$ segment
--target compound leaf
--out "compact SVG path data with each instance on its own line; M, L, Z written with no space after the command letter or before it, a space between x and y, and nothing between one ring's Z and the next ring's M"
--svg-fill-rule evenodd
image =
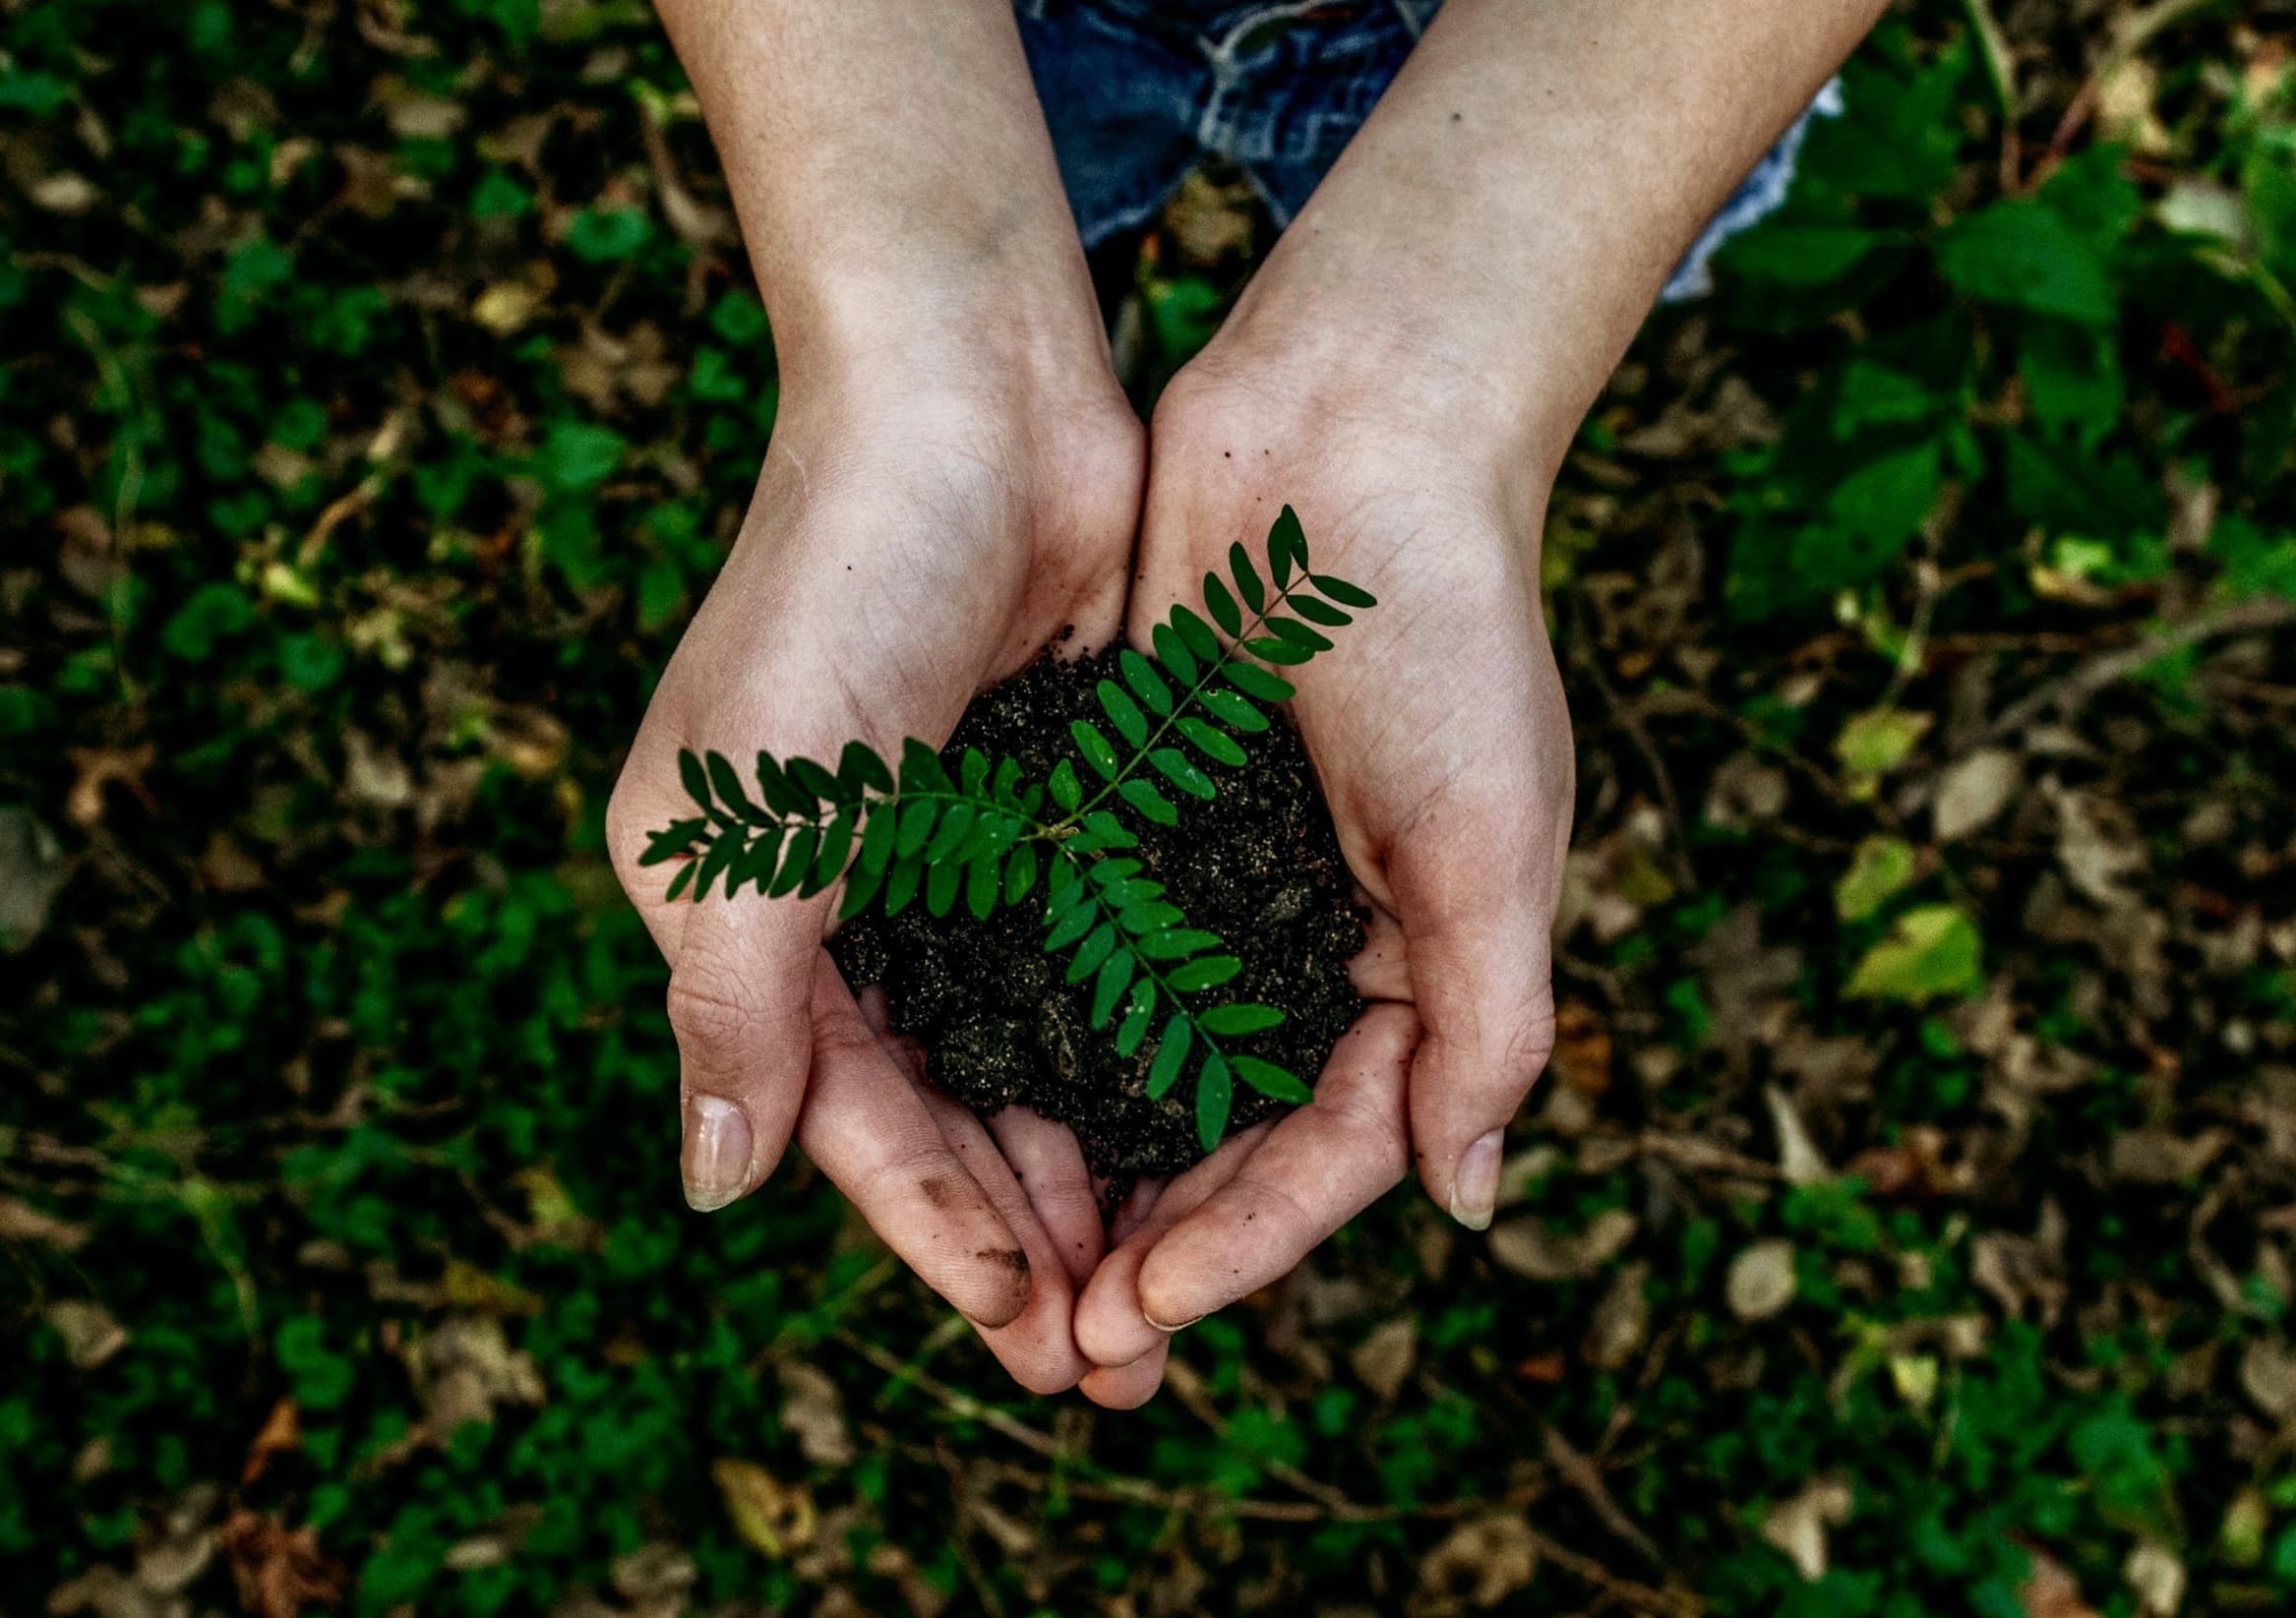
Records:
M1235 1074L1255 1090L1278 1101L1303 1106L1312 1101L1312 1090L1286 1068L1251 1056L1237 1054L1228 1057Z
M1223 677L1246 695L1270 702L1279 702L1291 699L1296 693L1296 688L1282 678L1248 663L1231 660L1221 671Z
M1239 596L1253 614L1260 614L1266 606L1265 588L1243 546L1239 542L1232 544L1229 554L1230 569Z
M1146 657L1128 647L1119 652L1118 661L1124 680L1143 706L1160 717L1170 716L1174 705L1171 690Z
M1204 599L1212 617L1231 637L1239 636L1242 631L1242 616L1236 600L1227 587L1215 574L1208 572L1204 576L1203 585Z
M1181 735L1213 761L1234 767L1239 767L1247 763L1247 755L1239 744L1213 725L1189 715L1182 715L1175 722Z
M1150 764L1175 785L1199 800L1210 801L1216 797L1216 787L1207 775L1176 748L1165 747L1153 749L1148 755Z
M706 811L715 809L706 772L700 758L691 750L681 749L679 754L679 766L682 783L689 796Z
M1117 1003L1130 982L1135 959L1128 950L1117 949L1099 968L1095 983L1091 1012L1092 1026L1097 1029L1106 1027L1113 1016Z
M1190 960L1167 977L1168 986L1178 992L1191 992L1218 987L1232 980L1241 971L1241 962L1233 955L1216 955Z
M1269 728L1270 720L1239 693L1216 689L1205 689L1197 693L1197 700L1220 720L1248 734L1263 732Z
M1228 1062L1218 1051L1207 1053L1198 1077L1196 1092L1196 1119L1199 1142L1207 1153L1215 1148L1225 1130L1232 1108L1233 1086Z
M1197 1024L1207 1032L1229 1037L1238 1037L1260 1032L1279 1026L1285 1021L1285 1014L1277 1008L1255 1003L1231 1003L1212 1007L1196 1016Z
M1151 637L1157 656L1182 684L1192 684L1196 678L1197 668L1195 655L1178 631L1169 625L1160 623L1153 627Z
M1207 663L1217 662L1220 654L1219 642L1210 626L1199 616L1184 605L1175 604L1169 616L1172 626L1195 656Z
M1161 1099L1178 1078L1189 1049L1191 1034L1190 1025L1184 1013L1176 1011L1166 1022L1151 1067L1145 1091L1150 1099Z
M1077 718L1070 723L1071 736L1089 763L1104 780L1115 781L1119 771L1118 758L1105 734L1087 720Z
M728 809L740 818L752 824L760 825L772 823L772 818L750 800L732 763L721 753L712 750L706 754L705 761L709 781Z
M965 868L954 861L930 866L926 883L926 904L929 915L937 918L945 917L953 907Z
M1139 707L1125 691L1114 682L1104 679L1097 684L1096 695L1105 713L1130 746L1137 748L1145 744L1148 734L1147 722Z
M1023 842L1012 847L1004 867L1003 883L1003 902L1008 906L1017 904L1031 891L1038 877L1039 869L1034 844Z
M1150 821L1165 826L1178 826L1179 819L1178 809L1150 782L1140 777L1130 777L1118 784L1118 791L1124 801Z
M837 774L856 795L864 788L890 794L894 789L893 778L882 757L865 744L857 740L847 742L841 754Z
M783 897L796 890L809 874L820 840L820 828L812 825L798 827L788 838L782 850L780 866L766 891L769 897Z

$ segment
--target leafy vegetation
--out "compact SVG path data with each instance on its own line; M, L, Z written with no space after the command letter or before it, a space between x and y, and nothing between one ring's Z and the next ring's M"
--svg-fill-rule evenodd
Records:
M32 1610L428 1613L1587 1611L1844 1618L2274 1611L2295 1600L2296 935L2290 617L2296 610L2296 167L2287 6L1912 6L1859 52L1784 213L1723 254L1714 300L1658 316L1585 427L1553 500L1542 566L1580 734L1580 830L1560 934L1555 1070L1513 1134L1498 1223L1471 1241L1407 1189L1356 1224L1295 1279L1181 1336L1167 1396L1123 1418L1021 1398L797 1163L734 1217L687 1217L675 1186L675 1070L657 956L603 865L602 806L646 693L749 496L775 401L769 340L689 96L644 9L616 3L80 4L0 13L0 314L11 340L0 383L0 1589ZM1158 225L1118 334L1143 394L1198 341L1267 231L1215 185Z
M1288 701L1295 689L1279 676L1237 655L1239 649L1283 667L1304 664L1333 643L1315 627L1342 628L1376 598L1337 576L1310 572L1302 525L1287 505L1265 541L1266 580L1239 543L1230 549L1230 585L1208 571L1202 587L1206 609L1235 644L1224 645L1206 619L1178 603L1153 630L1154 656L1125 647L1118 654L1122 683L1101 679L1096 700L1131 752L1124 755L1091 719L1071 720L1072 739L1098 785L1088 788L1072 760L1061 758L1044 783L1024 781L1021 763L967 748L953 778L932 746L909 738L895 771L862 741L847 743L834 773L812 758L756 755L757 804L723 754L680 752L683 786L702 812L651 833L641 866L679 862L665 898L702 901L719 878L729 899L747 882L768 897L812 897L843 879L838 919L851 919L878 900L894 916L922 897L930 915L947 916L961 896L976 921L1028 899L1046 868L1046 952L1068 951L1067 983L1093 982L1091 1026L1104 1031L1115 1020L1115 1049L1128 1059L1141 1050L1162 1005L1171 1007L1151 1048L1147 1094L1163 1098L1194 1061L1193 1114L1203 1151L1216 1147L1230 1119L1236 1078L1279 1102L1307 1102L1310 1088L1283 1066L1222 1044L1282 1025L1282 1009L1244 1001L1194 1007L1189 997L1231 983L1242 969L1216 933L1193 927L1137 860L1120 857L1139 842L1116 811L1118 804L1156 825L1178 826L1181 812L1147 770L1197 801L1218 796L1213 778L1174 742L1182 739L1210 764L1240 767L1248 755L1234 734L1262 732L1273 722L1258 704Z

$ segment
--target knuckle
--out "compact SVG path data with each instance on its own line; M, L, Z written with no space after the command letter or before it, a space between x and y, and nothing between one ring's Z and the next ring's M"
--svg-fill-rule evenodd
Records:
M1357 1094L1334 1098L1331 1104L1331 1125L1357 1143L1356 1150L1366 1152L1365 1162L1374 1156L1382 1171L1399 1180L1408 1169L1410 1158L1408 1122L1402 1108L1402 1096L1399 1089L1390 1101L1368 1102Z
M720 1055L743 1048L762 1031L764 1020L760 1009L731 976L717 969L701 956L681 960L672 975L667 993L668 1019L682 1049L700 1056Z

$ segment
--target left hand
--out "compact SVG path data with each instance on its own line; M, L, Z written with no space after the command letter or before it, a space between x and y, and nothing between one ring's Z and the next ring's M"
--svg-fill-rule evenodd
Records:
M1224 572L1232 541L1259 557L1270 522L1286 502L1299 510L1315 568L1359 582L1381 598L1307 666L1282 671L1297 685L1296 717L1372 922L1355 977L1371 1005L1332 1053L1312 1105L1239 1138L1157 1193L1137 1229L1116 1241L1077 1305L1077 1344L1097 1365L1082 1390L1107 1406L1136 1405L1156 1391L1170 1333L1272 1282L1416 1166L1430 1196L1471 1229L1492 1218L1506 1126L1545 1062L1554 1036L1549 947L1575 791L1569 723L1539 595L1538 553L1548 475L1470 374L1444 374L1406 352L1366 356L1352 333L1259 345L1246 320L1235 321L1169 389L1152 423L1150 479L1130 615L1135 644L1174 601L1196 602L1205 570Z

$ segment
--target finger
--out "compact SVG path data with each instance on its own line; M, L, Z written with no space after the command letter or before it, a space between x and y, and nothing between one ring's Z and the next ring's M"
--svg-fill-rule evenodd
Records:
M1409 1007L1390 1005L1369 1008L1335 1046L1312 1101L1280 1120L1232 1179L1155 1240L1139 1271L1136 1295L1149 1323L1192 1322L1287 1275L1306 1254L1405 1176L1410 1164L1404 1085L1417 1034L1417 1019Z
M1146 1354L1129 1365L1118 1367L1096 1366L1084 1376L1078 1385L1079 1391L1094 1403L1111 1410L1130 1410L1144 1405L1160 1390L1170 1351L1170 1339L1163 1339Z
M1076 1305L1076 1345L1097 1365L1114 1368L1130 1365L1149 1353L1175 1330L1193 1321L1175 1317L1170 1327L1150 1322L1142 1310L1137 1287L1141 1266L1159 1237L1238 1174L1272 1126L1264 1122L1229 1138L1212 1156L1165 1185L1132 1230L1101 1263Z
M816 978L815 1053L806 1109L797 1130L799 1144L891 1249L934 1290L975 1324L996 1329L1020 1317L1031 1302L1030 1263L1007 1219L951 1148L927 1105L861 1018L841 981L823 954Z
M1411 1136L1420 1176L1430 1196L1469 1229L1487 1228L1494 1209L1505 1128L1546 1064L1554 1037L1549 931L1551 909L1534 902L1529 876L1517 882L1491 882L1476 871L1434 869L1436 856L1412 854L1397 866L1398 901L1404 912L1411 995L1422 1027L1409 1085Z
M1162 1176L1139 1181L1118 1212L1109 1229L1108 1244L1112 1247L1122 1244L1141 1228L1152 1214L1167 1182Z
M816 908L725 902L694 906L677 941L667 998L668 1016L678 1049L685 1122L682 1168L687 1199L697 1211L717 1210L749 1192L771 1172L786 1147L804 1098L814 1045L813 989L816 968L833 973L819 944Z
M1015 1316L993 1327L981 1325L982 1339L1016 1381L1033 1393L1048 1395L1070 1389L1090 1367L1072 1339L1074 1292L1061 1259L986 1128L969 1109L930 1090L913 1090L933 1115L949 1146L1018 1239L1028 1288L1027 1303Z
M1018 1105L1005 1107L987 1122L992 1135L1061 1260L1073 1284L1081 1288L1103 1256L1105 1238L1099 1204L1077 1139L1067 1127Z

